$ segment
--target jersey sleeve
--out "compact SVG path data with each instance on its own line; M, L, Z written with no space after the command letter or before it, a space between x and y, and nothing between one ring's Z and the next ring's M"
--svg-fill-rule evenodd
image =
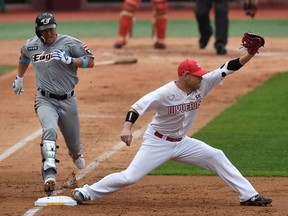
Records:
M203 76L203 80L201 82L200 91L201 91L203 96L206 96L211 90L217 86L222 85L223 83L223 79L224 77L222 76L223 70L220 68L219 68L215 70L210 72Z
M209 91L210 91L215 87L223 84L223 80L227 75L231 74L241 68L242 66L235 62L240 60L234 59L236 60L231 60L224 63L222 66L215 70L211 72L210 72L203 76L203 79L201 83L201 87L200 88L203 94L203 96L207 95Z
M89 57L94 58L93 54L92 54L90 49L89 48L86 44L79 40L74 38L75 42L73 42L73 44L71 48L71 55L72 57L76 57L76 58L85 56Z
M158 94L159 89L154 91L147 94L141 98L135 103L131 106L131 107L137 111L139 115L143 115L146 112L157 109L157 108L160 104L160 97L159 99L160 94Z
M29 48L30 50L35 49L39 47L35 45L35 38L31 38L27 40L22 46L20 50L20 54L19 61L20 63L29 64L31 61L32 56L31 55L29 52Z
M21 55L26 58L29 58L30 60L30 57L28 53L27 46L28 41L26 41L25 45L24 43L20 50Z

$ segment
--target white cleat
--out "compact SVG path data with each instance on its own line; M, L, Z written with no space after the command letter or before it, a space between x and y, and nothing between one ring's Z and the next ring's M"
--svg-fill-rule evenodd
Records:
M75 165L78 169L84 169L85 167L85 160L83 154L81 154L81 156L79 158L74 161L73 161Z

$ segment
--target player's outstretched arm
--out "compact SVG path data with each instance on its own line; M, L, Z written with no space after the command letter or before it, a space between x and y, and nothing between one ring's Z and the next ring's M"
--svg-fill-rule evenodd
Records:
M265 39L261 36L257 34L249 32L245 32L242 38L242 46L246 49L247 53L247 54L241 57L240 57L239 61L241 65L245 65L246 63L252 59L255 54L259 53L259 49L265 45Z
M238 70L252 59L255 55L255 54L259 53L259 49L260 47L264 47L265 41L265 40L262 36L249 32L245 32L242 38L242 46L244 47L247 52L246 54L236 59L231 60L222 65L220 68L226 71L222 73L222 77L224 77Z
M252 59L255 55L256 54L251 54L247 53L247 54L240 57L239 60L240 64L243 65L244 65Z

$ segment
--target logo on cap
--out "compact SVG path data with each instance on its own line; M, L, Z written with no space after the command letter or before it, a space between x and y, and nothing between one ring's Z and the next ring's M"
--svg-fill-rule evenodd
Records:
M179 76L186 75L202 76L206 74L208 71L209 70L202 69L198 63L194 60L190 59L186 59L179 64L178 69L178 74Z
M45 18L40 21L42 23L45 25L45 24L49 24L49 23L51 19L51 17L47 18Z

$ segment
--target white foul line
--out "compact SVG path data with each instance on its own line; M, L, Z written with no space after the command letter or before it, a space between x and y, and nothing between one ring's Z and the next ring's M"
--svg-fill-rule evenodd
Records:
M42 129L40 129L29 135L20 141L9 148L4 152L1 154L0 155L0 161L1 161L8 157L16 151L24 146L28 143L36 138L41 135L42 131ZM119 116L107 115L91 115L83 114L85 115L80 115L80 118L123 118Z
M117 144L111 149L106 152L105 152L97 158L84 169L82 170L77 174L76 175L76 180L80 180L86 175L91 172L105 160L112 156L112 155L116 153L126 145L122 142L120 142ZM35 207L30 209L22 216L33 216L44 207ZM144 130L144 128L141 128L136 131L133 134L134 139L136 139L140 137ZM60 190L58 190L53 193L55 195L56 195L60 194L66 190L66 188ZM70 186L68 181L63 184Z
M123 118L123 116L108 115L95 115L87 114L84 114L80 115L80 118Z
M9 148L4 152L0 155L0 161L1 161L8 157L16 151L24 146L29 142L33 140L38 137L42 133L42 129L40 129L38 130L33 133L29 135L19 142L15 144Z

